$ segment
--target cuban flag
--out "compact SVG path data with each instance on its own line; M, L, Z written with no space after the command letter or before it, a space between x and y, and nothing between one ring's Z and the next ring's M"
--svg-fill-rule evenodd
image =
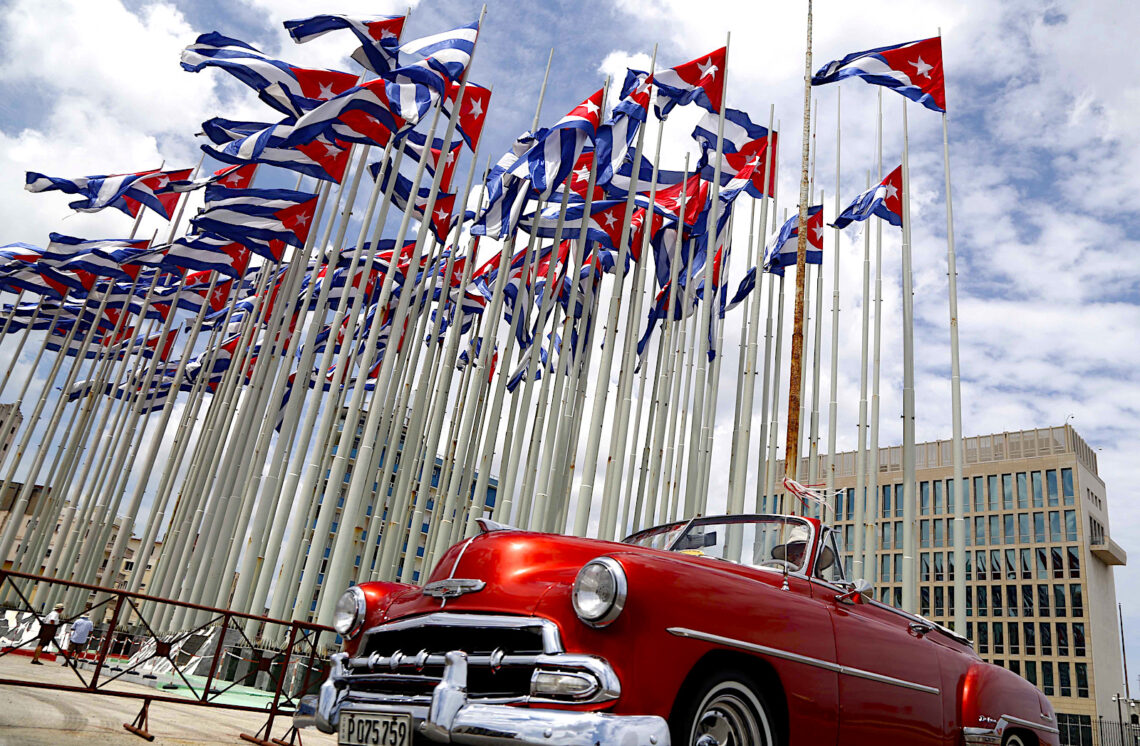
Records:
M849 54L842 59L830 62L819 69L812 78L812 85L821 85L852 77L859 77L871 84L886 86L895 90L909 99L937 112L945 113L946 109L942 50L940 36L926 39Z
M874 215L897 227L902 226L902 205L901 201L902 179L901 164L877 185L859 195L830 225L841 230L851 223L857 221L864 221Z
M603 186L610 183L620 166L630 158L634 141L640 128L647 118L651 79L647 74L629 70L627 74L626 88L629 92L624 92L621 100L615 107L609 120L599 128L595 148L599 165L596 183Z
M479 30L478 21L466 26L413 40L400 46L400 51L425 57L429 66L443 74L453 81L460 81L470 61Z
M79 195L84 198L69 203L69 207L80 212L96 212L107 207L115 207L134 218L143 204L169 220L179 196L172 187L172 183L187 179L193 169L167 171L153 170L127 174L89 176L73 178L53 177L34 172L26 172L25 189L30 192L61 191L67 194Z
M766 248L763 267L764 271L783 276L785 267L797 265L798 233L798 212L787 220ZM823 234L822 205L808 207L806 225L808 232L806 262L810 264L822 264Z
M198 72L206 67L217 67L224 70L255 90L263 101L287 116L299 117L306 111L354 87L358 76L339 71L299 68L269 57L242 41L215 32L199 35L195 43L182 50L181 65L184 70Z
M205 271L213 271L235 278L242 277L249 263L250 253L245 246L233 240L207 233L181 237L175 240L166 253L163 262L165 267L182 270Z
M765 180L769 181L768 196L773 196L775 191L776 157L778 150L778 134L760 125L754 124L746 112L726 107L722 147L722 188L736 175L750 168L750 177L744 187L749 195L759 199L764 196ZM719 116L710 112L700 119L691 136L702 146L702 156L699 168L702 177L711 182L716 172L710 161L716 151ZM770 168L772 175L770 179L765 179L770 133L772 150Z
M273 261L280 261L283 256L284 244L302 247L312 226L317 199L316 194L280 189L257 189L233 190L212 186L206 189L206 208L190 221L196 229L212 233L241 243L258 255Z
M334 30L350 29L363 44L352 57L366 68L378 74L389 71L397 65L397 51L406 16L350 16L339 14L321 14L304 19L288 20L283 24L296 43L304 43Z
M408 133L404 143L404 152L418 162L426 157L425 166L433 177L442 161L444 171L440 184L440 189L447 191L451 187L463 140L457 140L446 146L441 138L434 138L430 147L427 147L427 135L411 129Z
M529 177L535 190L542 199L548 198L566 179L585 146L595 140L601 120L602 98L605 89L599 89L548 130L541 130L533 147L512 168L511 173L519 177Z
M653 81L657 88L658 97L655 109L658 118L664 119L675 106L692 103L713 112L719 112L723 99L723 80L726 61L726 47L722 48L684 64L655 74Z
M256 164L226 166L205 177L197 179L172 182L171 188L177 192L185 192L197 190L216 183L228 188L247 188L251 186L256 169Z
M53 233L49 235L50 242L41 260L61 270L86 272L94 275L130 279L136 279L144 266L156 266L161 264L164 250L151 250L149 240L116 239L90 240Z
M486 205L470 231L474 235L497 239L505 238L514 232L526 203L531 196L529 180L523 176L516 176L511 172L520 160L538 141L533 133L527 132L519 136L491 170L485 179Z
M291 146L310 142L339 124L374 144L385 145L394 133L402 131L408 124L415 124L419 119L419 110L413 106L412 111L416 118L409 120L398 113L389 96L389 82L379 79L354 87L314 108L298 119L292 132L281 145Z
M605 247L616 250L620 242L622 225L627 203L623 200L604 200L590 204L590 213L587 217L585 203L572 204L567 208L560 237L555 235L560 209L560 205L549 205L538 213L533 213L522 218L520 225L523 229L540 237L559 240L579 237L583 223L586 227L586 239L602 243Z
M200 147L206 154L219 161L238 165L263 163L280 167L320 179L339 183L343 178L349 158L349 148L328 139L322 135L309 142L290 146L283 145L294 130L291 123L268 124L255 122L240 122L218 118L213 118L203 123L203 132L217 147L205 144Z
M457 121L457 128L462 138L473 152L476 150L481 134L489 105L491 92L489 88L467 81L465 90ZM444 112L449 116L451 107L448 102L452 104L457 100L460 84L453 81L448 84Z
M453 212L457 195L437 189L437 195L432 214L429 227L438 242L442 244L447 243L447 237L454 226ZM392 185L391 202L401 210L407 210L410 201L412 181L396 171L395 176L396 182ZM394 170L390 162L385 166L378 162L370 165L370 170L374 178L382 178L381 189L387 191L390 177ZM422 221L430 192L430 188L420 188L417 192L412 208L414 217ZM466 220L474 217L473 213L469 211L463 216Z

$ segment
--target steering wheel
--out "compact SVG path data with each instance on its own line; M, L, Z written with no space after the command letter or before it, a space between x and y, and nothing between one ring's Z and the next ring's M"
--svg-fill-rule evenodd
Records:
M760 567L772 566L784 568L791 572L795 572L798 568L796 565L789 561L775 558L770 558L759 562Z

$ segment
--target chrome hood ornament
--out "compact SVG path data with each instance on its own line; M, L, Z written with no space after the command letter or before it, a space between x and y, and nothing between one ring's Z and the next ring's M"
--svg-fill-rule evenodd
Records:
M423 595L440 599L450 599L459 597L466 594L481 591L486 585L485 581L477 579L459 578L449 578L428 583L423 589Z

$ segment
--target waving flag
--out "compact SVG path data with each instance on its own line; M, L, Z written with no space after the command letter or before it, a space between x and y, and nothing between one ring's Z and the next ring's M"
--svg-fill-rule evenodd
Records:
M200 179L172 182L171 187L174 191L179 192L193 191L216 183L228 188L248 188L251 184L256 168L256 164L228 166L219 169L209 176Z
M676 105L692 103L714 112L719 112L723 98L723 76L726 60L726 48L723 47L709 54L673 68L655 74L653 81L658 90L658 99L655 109L658 117L664 119Z
M433 210L429 227L435 237L441 244L446 244L449 231L454 227L453 212L456 195L439 190ZM402 211L408 209L412 186L411 180L396 171L396 181L392 188L391 199L393 204ZM414 217L420 220L424 220L424 214L431 188L421 188L417 192L412 208ZM370 165L369 169L374 178L382 178L381 189L387 191L388 181L393 170L390 162L385 166L377 162ZM467 212L464 219L474 217L473 213Z
M156 266L161 264L164 252L150 249L150 240L114 239L90 240L53 233L49 235L50 242L41 259L61 270L88 272L93 275L116 277L122 279L136 279L144 266Z
M830 226L842 229L852 222L868 220L873 214L900 228L902 224L901 183L901 164L877 185L859 195L838 217Z
M480 25L476 22L452 30L409 41L399 48L403 52L423 56L431 67L454 81L460 81L470 61Z
M340 139L344 139L341 132L335 128L339 125L375 144L385 145L394 133L401 131L407 124L415 124L419 120L418 110L413 107L412 112L418 115L412 121L407 120L393 108L389 95L389 83L382 78L352 88L314 108L299 119L283 145L290 146L310 142L330 130L334 130Z
M536 144L536 137L531 133L527 132L517 138L510 149L499 160L489 173L485 181L487 203L472 229L471 234L496 239L505 238L514 232L523 209L530 196L530 179L510 173L520 160Z
M588 240L600 242L608 248L617 249L620 241L621 228L627 204L624 200L605 200L590 204L590 213L585 219ZM520 223L523 229L545 238L554 238L558 240L569 238L577 238L583 225L586 205L583 203L569 205L564 219L561 237L555 235L560 209L559 205L549 205L537 214L531 214L523 217Z
M354 59L373 72L379 74L388 71L397 65L397 49L406 16L349 16L337 14L322 14L303 19L285 21L284 26L296 42L303 43L334 30L350 29L362 43L362 47L353 55Z
M35 172L26 172L25 189L30 192L61 191L67 194L81 195L83 199L69 203L69 207L80 212L96 212L107 207L115 207L133 217L137 216L141 205L145 205L169 220L179 195L171 187L171 183L187 179L191 169L170 171L154 170L128 174L90 176L74 178L51 177Z
M434 176L439 165L442 161L444 173L441 179L440 188L446 191L451 187L460 151L464 141L460 139L453 142L448 146L440 138L434 138L431 147L427 147L427 136L413 130L408 132L404 146L404 151L418 162L426 157L425 165L430 174Z
M798 212L787 220L767 247L764 260L764 271L783 276L785 267L797 265L798 225ZM810 264L822 264L823 233L822 214L822 205L808 207L807 216L808 244L806 254L806 262Z
M243 245L228 238L205 233L178 238L169 248L164 258L164 266L183 270L206 271L211 270L235 278L241 277L248 265L250 253Z
M317 198L314 194L281 189L257 189L233 190L221 188L215 185L206 189L206 208L197 216L191 219L191 223L199 230L213 233L241 243L258 255L274 261L282 260L284 244L300 247L304 244L313 221Z
M632 85L627 75L626 85L630 89L616 106L609 120L599 128L595 148L599 164L599 170L595 181L600 185L610 184L617 169L631 156L631 148L640 128L647 118L651 80L648 75L630 70L629 74L635 76Z
M322 101L326 101L356 86L357 76L339 71L298 68L281 61L270 58L246 43L215 32L199 35L196 41L181 53L181 66L187 71L196 72L210 66L221 68L255 90L264 102L286 115L298 117Z
M237 122L216 117L203 123L203 132L217 147L204 144L200 147L206 154L219 161L236 164L249 164L262 163L278 166L320 179L339 183L343 178L349 158L349 148L327 139L322 135L309 142L290 146L284 144L293 131L293 124L283 123L273 125L255 122Z
M768 157L768 142L769 132L767 128L753 123L747 113L736 109L726 108L722 147L723 151L722 188L726 179L743 171L754 158L758 158L745 188L749 195L758 198L763 197L766 164ZM714 178L715 169L710 160L717 147L718 116L709 112L698 122L691 136L702 146L702 159L699 167L702 177L710 181ZM771 169L773 176L768 184L769 196L773 196L775 188L776 158L778 151L778 135L774 131L771 135L772 146Z
M935 111L945 113L946 109L941 37L926 39L849 54L842 59L830 62L819 69L812 78L812 85L821 85L852 77L862 78L868 83L892 88L909 99Z
M457 126L459 133L472 151L476 149L481 135L491 95L490 89L468 81L464 94L464 98L458 117ZM451 82L448 87L446 98L448 102L454 103L458 96L459 84L455 82ZM450 107L445 103L445 112L450 114Z
M546 198L565 181L586 144L594 142L600 123L603 90L599 89L548 130L540 130L535 144L511 169L512 174L519 177L529 177L535 190L542 198Z

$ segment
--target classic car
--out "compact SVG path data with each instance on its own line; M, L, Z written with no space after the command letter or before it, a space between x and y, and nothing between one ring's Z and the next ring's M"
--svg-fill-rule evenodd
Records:
M929 620L874 601L867 582L845 580L834 531L813 518L779 515L736 515L698 518L643 530L619 543L521 531L483 520L481 533L454 546L442 556L423 587L374 581L349 588L339 601L334 625L345 641L318 693L302 699L293 723L338 734L340 744L540 744L596 746L781 746L831 744L867 744L1028 746L1059 743L1054 711L1043 695L1019 676L981 660L964 637Z

